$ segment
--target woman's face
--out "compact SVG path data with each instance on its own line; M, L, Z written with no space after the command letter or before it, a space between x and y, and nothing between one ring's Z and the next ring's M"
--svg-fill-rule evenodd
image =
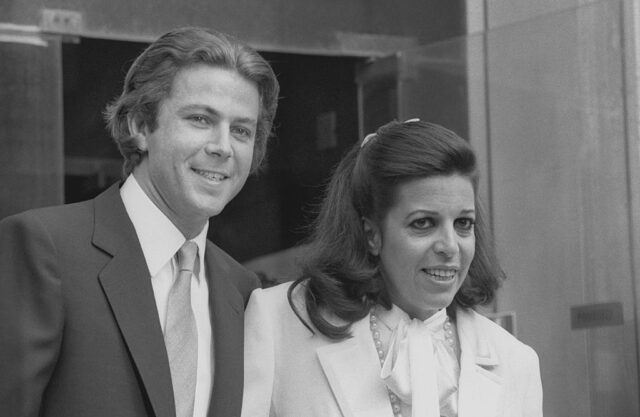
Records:
M468 177L455 174L450 176L438 176L414 180L398 186L395 202L379 225L365 219L365 228L371 253L379 257L381 271L392 301L412 317L424 320L439 310L449 305L466 277L475 252L475 235L474 231L475 215L474 189Z

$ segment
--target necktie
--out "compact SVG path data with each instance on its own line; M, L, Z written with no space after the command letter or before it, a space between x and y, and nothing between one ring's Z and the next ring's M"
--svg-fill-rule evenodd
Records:
M197 331L191 303L191 279L196 261L198 248L195 242L187 241L178 252L178 269L177 276L170 290L168 298L165 332L165 341L170 367L177 417L192 417L194 404L197 367Z

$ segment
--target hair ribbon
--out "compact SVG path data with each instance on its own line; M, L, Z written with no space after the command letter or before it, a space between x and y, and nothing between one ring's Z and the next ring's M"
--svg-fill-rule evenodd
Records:
M372 139L376 136L376 133L371 133L367 135L366 135L362 142L360 147L362 148L363 147Z
M363 140L360 146L361 148L363 147L370 141L374 138L376 137L376 133L369 133L371 134L367 134ZM421 120L418 118L411 118L413 119L408 119L403 122L404 123L420 122L419 121Z

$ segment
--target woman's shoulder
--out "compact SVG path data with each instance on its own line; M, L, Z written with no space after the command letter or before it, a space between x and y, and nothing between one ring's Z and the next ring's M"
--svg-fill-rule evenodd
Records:
M258 288L253 291L251 298L259 300L261 302L273 305L285 304L289 305L288 298L289 289L294 285L294 281L288 281L265 288ZM305 283L301 283L292 290L292 299L296 300L299 299L303 300L304 296L302 288Z
M295 282L285 282L266 288L259 288L254 290L251 295L247 307L247 311L257 310L264 314L275 315L280 317L289 316L293 318L295 314L289 301L289 291ZM300 283L294 287L291 293L291 301L300 315L306 316L306 310L304 300L304 283Z
M274 307L284 304L288 304L288 293L290 286L294 283L290 282L284 282L271 287L255 289L251 294L249 302L249 306L257 303L261 305L266 305Z
M477 340L482 340L494 346L498 351L505 352L511 355L523 356L537 359L537 355L531 347L521 341L512 334L489 318L471 309L458 309L456 313L458 325L468 333L467 337L471 336Z
M254 290L248 303L246 314L264 316L268 316L281 327L291 327L291 321L295 321L306 329L314 334L320 334L319 330L315 327L309 316L306 303L308 280L303 280L298 282L294 281L282 283L271 287ZM321 314L324 320L336 326L342 326L350 324L336 316L336 314L326 310L320 310L317 314Z

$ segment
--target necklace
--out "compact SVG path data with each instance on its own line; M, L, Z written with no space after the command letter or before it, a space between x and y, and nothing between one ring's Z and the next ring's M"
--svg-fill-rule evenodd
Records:
M376 306L371 308L370 315L370 328L373 340L379 359L381 367L383 366L386 355L380 336L380 332L378 326L378 318L376 314ZM443 329L445 334L445 340L451 349L455 349L456 342L454 337L452 325L449 317L447 316L443 325ZM395 417L402 417L401 402L398 396L387 387L387 391L393 413Z

